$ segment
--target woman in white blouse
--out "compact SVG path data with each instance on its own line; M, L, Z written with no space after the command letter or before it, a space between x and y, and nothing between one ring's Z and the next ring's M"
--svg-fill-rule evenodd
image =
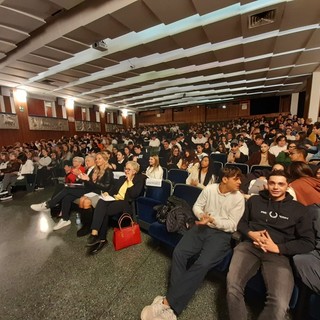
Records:
M162 179L163 177L163 170L159 163L159 157L156 155L152 155L149 159L149 165L146 170L146 176L149 178L158 179Z
M215 183L215 178L213 172L213 168L211 165L210 157L208 156L204 156L201 161L200 163L200 167L194 167L194 168L191 172L186 180L186 184L203 188L209 184L211 184Z

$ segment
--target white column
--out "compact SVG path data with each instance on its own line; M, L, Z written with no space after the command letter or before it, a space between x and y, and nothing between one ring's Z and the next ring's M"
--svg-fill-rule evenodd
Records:
M56 118L57 117L56 110L55 102L53 100L51 103L52 113L52 117Z
M5 112L5 108L4 99L2 95L0 95L0 111L4 113Z
M312 81L310 93L310 102L309 106L308 115L307 117L312 119L312 123L318 121L319 110L320 104L320 71L318 71L313 73L312 77Z
M297 115L298 111L298 107L299 93L294 93L291 95L291 99L290 112L292 115Z
M136 125L136 113L132 113L132 127L134 128Z
M10 96L10 103L11 107L11 111L14 115L16 112L15 105L13 96Z
M112 111L110 113L110 123L113 124L114 122L114 115Z

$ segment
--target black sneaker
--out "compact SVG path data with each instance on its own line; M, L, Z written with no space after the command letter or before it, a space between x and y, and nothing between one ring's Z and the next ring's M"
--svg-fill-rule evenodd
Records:
M82 237L87 235L91 232L91 228L88 226L84 226L78 230L77 233L77 237Z
M93 246L100 242L100 240L98 236L96 235L89 234L91 235L88 237L86 246L88 247Z
M96 245L89 248L88 250L88 254L90 255L94 255L99 253L108 243L107 241L100 241L100 243Z

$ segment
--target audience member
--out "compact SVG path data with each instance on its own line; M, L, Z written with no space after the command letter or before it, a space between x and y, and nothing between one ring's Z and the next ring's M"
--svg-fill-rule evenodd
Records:
M278 156L281 151L285 151L287 148L287 140L285 136L284 135L280 135L275 139L276 144L270 147L269 152L275 156L276 157Z
M178 169L178 164L181 158L181 154L179 149L178 146L173 146L171 149L171 153L167 163L167 167L169 170L172 169Z
M93 220L91 228L92 230L87 242L89 249L88 254L96 254L101 251L106 244L107 243L106 238L108 227L109 216L117 215L125 212L127 213L131 213L131 202L137 198L140 195L144 188L145 176L139 173L140 165L134 161L127 161L125 169L125 176L120 177L114 189L114 192L109 193L114 194L114 201L105 201L100 198L94 211Z
M260 150L253 153L251 155L247 163L250 166L254 165L269 166L273 166L275 163L275 156L269 152L269 146L266 142L262 142L260 146Z
M314 233L312 227L312 218L306 214L304 206L293 200L291 196L286 193L288 186L287 178L283 171L273 171L268 179L268 190L261 191L259 195L253 196L247 201L245 212L239 223L237 228L246 239L235 247L227 278L227 299L230 319L247 319L247 313L244 298L244 291L247 281L256 274L261 265L262 275L266 284L267 290L265 307L259 317L261 319L284 319L288 308L294 285L294 280L289 257L301 253L306 253L314 249Z
M301 161L294 161L289 165L288 169L288 173L291 180L294 180L289 184L294 190L298 201L306 206L320 203L320 181L314 177L313 171L311 169L307 164Z
M17 157L16 153L10 151L9 156L9 160L7 164L6 168L1 170L0 173L3 177L2 182L2 188L0 191L0 200L2 201L7 200L11 200L13 196L12 197L11 191L12 187L16 181L18 177L18 173L20 168L20 162L17 158Z
M61 203L61 215L62 217L59 221L53 228L54 231L58 230L71 224L70 217L70 213L72 202L91 190L90 189L86 189L86 185L83 186L66 186L52 197L51 200L38 204L34 204L30 206L32 210L41 212L41 211L45 212L48 211L56 206ZM79 166L73 169L74 174L76 174L79 181L83 181L82 178L87 180L92 179L93 173L93 169L95 161L95 157L91 155L88 155L85 160L86 164L86 175L83 171Z
M245 163L248 159L248 157L242 153L239 149L239 142L237 139L233 139L230 143L230 149L231 149L227 157L227 162L232 163Z
M184 153L178 163L177 166L179 169L186 170L190 173L193 168L195 167L199 167L199 160L194 150L192 149L186 149L184 152Z
M213 166L211 165L211 161L209 156L204 156L200 162L200 166L199 167L197 166L192 169L187 179L186 180L186 184L198 187L203 189L207 185L215 183L215 177L213 173Z
M199 220L197 224L187 231L174 249L172 262L170 284L166 296L157 296L151 305L147 306L141 311L141 320L162 319L174 319L183 311L194 294L200 286L208 271L219 263L226 255L230 249L231 233L235 231L238 222L244 210L244 201L243 197L239 191L241 171L237 168L224 168L220 184L213 184L208 186L202 191L193 208L194 213ZM188 260L198 254L200 254L193 264L188 268Z
M163 169L160 164L159 159L160 158L156 155L153 155L149 157L149 166L148 166L146 171L146 175L148 178L157 179L163 179Z
M95 165L92 176L87 175L89 174L80 173L80 178L84 183L85 188L87 193L82 196L79 201L79 210L81 217L82 227L78 231L76 236L80 237L84 236L90 233L91 229L91 225L93 216L93 211L92 207L96 207L97 203L100 198L100 194L105 192L109 193L113 191L114 183L113 174L109 164L109 154L106 152L101 152L96 155L95 160Z

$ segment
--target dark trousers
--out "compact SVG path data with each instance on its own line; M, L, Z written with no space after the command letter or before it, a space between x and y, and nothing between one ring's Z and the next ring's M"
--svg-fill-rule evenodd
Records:
M101 240L105 240L106 238L108 228L109 218L111 216L119 214L127 211L128 204L127 201L122 200L114 201L107 201L99 200L96 207L94 211L93 221L91 227L92 230L97 230L99 235L99 239Z
M243 242L235 247L227 278L227 300L230 320L240 320L247 319L247 312L244 299L244 290L248 280L254 276L260 268L265 284L267 292L267 296L265 306L262 312L259 316L259 320L284 320L293 290L294 284L294 280L290 263L289 258L285 256L271 253L264 253L261 249L257 248L250 242Z
M52 208L56 206L57 204L61 203L62 219L65 220L69 220L70 216L71 204L72 206L73 201L79 198L84 195L87 191L86 189L82 188L63 188L62 190L55 195L53 197L51 200L47 201L47 207Z
M231 234L205 226L194 226L185 234L176 247L173 253L171 272L170 285L166 297L172 309L179 315L187 305L193 295L200 286L204 279L208 271L220 263L227 254L230 249ZM198 254L200 255L188 270L187 268L188 260Z

